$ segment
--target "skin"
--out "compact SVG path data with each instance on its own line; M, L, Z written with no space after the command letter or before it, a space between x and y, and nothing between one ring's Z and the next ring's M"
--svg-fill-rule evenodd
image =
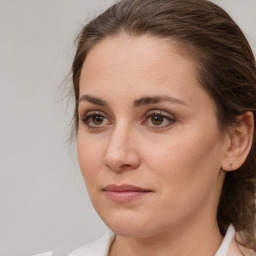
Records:
M149 255L214 255L223 239L219 231L216 216L217 207L225 174L221 167L227 167L231 140L229 134L221 134L216 117L216 107L213 101L197 80L195 62L175 44L148 35L135 37L120 33L120 35L104 39L90 50L83 65L80 82L80 97L78 114L81 120L78 127L77 144L78 160L92 202L96 210L105 223L117 234L108 255L114 256ZM125 203L115 202L108 198L102 188L110 184L129 184L148 189L152 192ZM167 96L175 99L134 106L134 101L147 96ZM157 126L153 118L157 118L160 114L166 116L170 119L163 117ZM84 95L103 100L94 101ZM153 113L153 117L146 116Z

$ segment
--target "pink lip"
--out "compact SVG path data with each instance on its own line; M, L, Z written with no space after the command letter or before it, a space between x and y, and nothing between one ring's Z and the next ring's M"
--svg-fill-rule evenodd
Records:
M125 185L127 184L119 186L117 185L109 185L103 188L103 190L108 198L115 202L128 202L141 197L153 191L151 191L151 190L131 185Z

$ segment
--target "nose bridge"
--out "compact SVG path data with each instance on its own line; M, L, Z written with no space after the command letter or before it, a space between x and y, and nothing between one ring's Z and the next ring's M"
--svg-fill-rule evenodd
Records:
M108 146L106 151L105 158L105 162L106 166L112 170L118 171L124 169L124 167L133 169L137 167L139 162L138 152L136 150L136 146L135 133L133 127L124 121L119 123L114 127L110 137Z
M131 128L128 124L124 123L121 123L116 125L112 132L111 138L110 139L109 148L117 149L117 148L125 150L126 147L123 146L128 146L127 144L129 140L129 137L131 137Z

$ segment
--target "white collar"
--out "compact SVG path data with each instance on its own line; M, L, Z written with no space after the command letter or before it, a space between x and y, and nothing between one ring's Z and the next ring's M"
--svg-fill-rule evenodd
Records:
M226 256L228 252L230 245L235 233L235 229L233 225L231 223L228 228L225 236L220 246L215 255L216 256Z

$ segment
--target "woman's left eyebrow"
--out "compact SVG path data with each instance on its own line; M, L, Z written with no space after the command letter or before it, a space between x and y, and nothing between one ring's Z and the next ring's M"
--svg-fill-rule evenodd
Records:
M133 106L135 107L139 107L145 105L159 103L168 101L169 102L182 105L189 107L189 105L185 102L177 98L169 96L164 95L162 96L156 95L158 96L146 96L134 101Z

